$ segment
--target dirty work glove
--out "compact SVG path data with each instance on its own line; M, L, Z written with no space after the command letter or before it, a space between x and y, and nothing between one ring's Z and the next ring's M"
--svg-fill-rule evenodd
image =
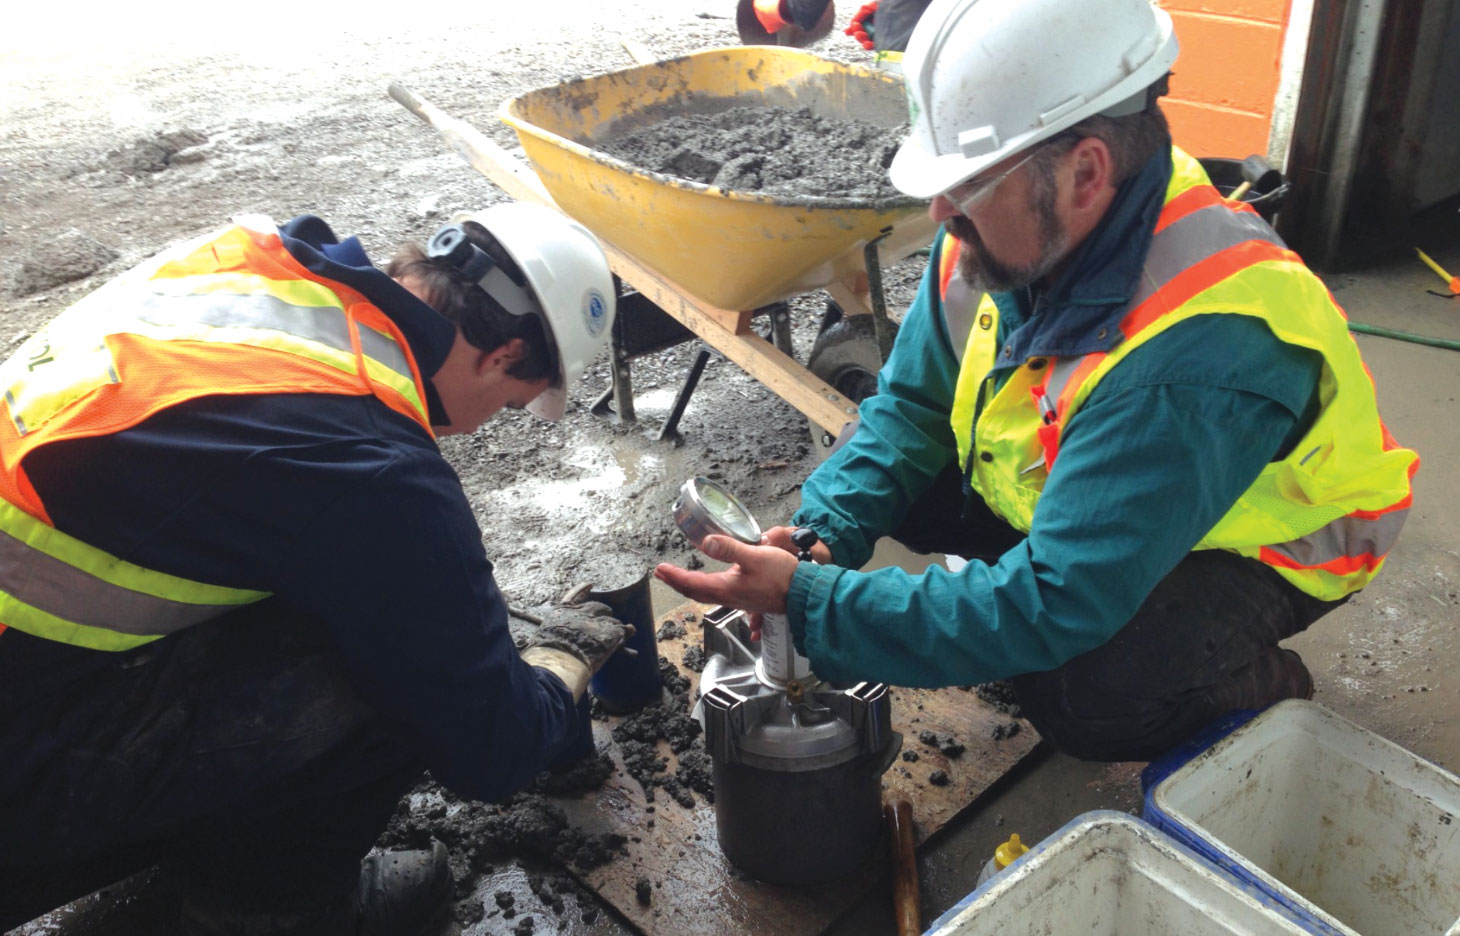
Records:
M589 680L634 632L634 627L616 621L609 606L597 602L586 602L572 606L556 608L543 615L543 622L520 655L525 662L554 673L569 687L576 702L582 697Z

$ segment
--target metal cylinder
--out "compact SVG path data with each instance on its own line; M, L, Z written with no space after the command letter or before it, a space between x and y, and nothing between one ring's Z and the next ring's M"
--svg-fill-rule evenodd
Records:
M651 571L632 584L614 590L589 592L587 600L601 602L609 607L620 622L633 625L636 631L624 645L638 652L636 656L616 652L589 681L589 690L607 711L618 715L635 711L662 698L662 680L659 669L650 586Z
M788 621L785 615L766 613L761 617L759 674L778 687L784 688L791 680L805 679L811 672L808 658L796 652Z
M901 748L901 736L891 729L890 696L885 685L870 683L841 685L824 682L808 671L805 677L781 682L770 678L764 640L752 643L745 614L720 607L704 615L706 663L701 679L701 698L695 713L704 726L706 749L712 760L718 835L723 853L738 868L764 881L779 884L804 884L845 875L867 859L881 839L881 778Z
M872 854L882 837L881 776L896 753L900 739L889 738L885 750L859 756L842 764L801 772L779 772L732 762L712 760L717 828L721 850L732 864L760 880L773 884L800 885L835 879L856 869Z

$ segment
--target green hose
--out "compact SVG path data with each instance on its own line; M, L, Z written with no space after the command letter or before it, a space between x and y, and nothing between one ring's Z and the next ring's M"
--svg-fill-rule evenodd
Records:
M1348 330L1357 333L1371 335L1451 350L1460 351L1460 341L1426 336L1380 327L1349 321Z

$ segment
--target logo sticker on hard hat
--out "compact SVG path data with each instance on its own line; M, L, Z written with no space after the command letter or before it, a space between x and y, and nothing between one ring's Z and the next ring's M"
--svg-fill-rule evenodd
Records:
M587 294L583 309L586 328L590 336L595 337L599 335L607 323L607 304L602 294L595 290L590 290Z

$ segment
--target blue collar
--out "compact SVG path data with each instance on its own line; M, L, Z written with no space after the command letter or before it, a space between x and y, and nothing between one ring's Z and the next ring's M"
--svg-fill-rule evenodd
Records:
M372 264L357 238L351 236L340 242L328 225L317 217L306 214L281 225L279 231L284 247L309 271L353 288L386 314L401 330L422 373L429 415L433 425L444 425L450 422L431 379L444 363L456 336L456 326Z
M1015 366L1035 357L1069 357L1110 350L1124 339L1118 326L1128 303L1135 293L1172 172L1171 150L1165 147L1119 187L1115 198L1101 221L1078 248L1057 280L1031 304L1027 292L992 294L1004 321L1015 325L1000 350L995 368Z

